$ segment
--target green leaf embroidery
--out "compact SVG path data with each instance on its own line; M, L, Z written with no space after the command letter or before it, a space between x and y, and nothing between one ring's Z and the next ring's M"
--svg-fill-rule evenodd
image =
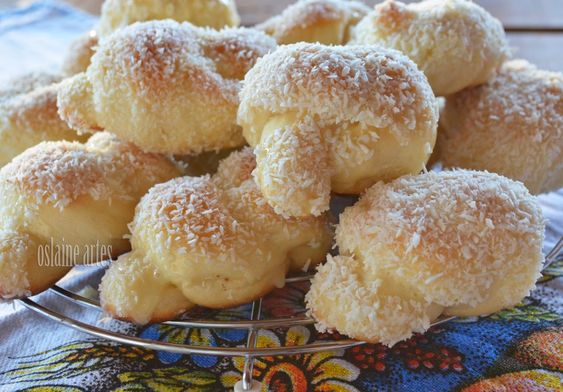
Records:
M538 282L543 283L554 279L563 276L563 258L558 260L551 264L548 268L543 271L542 276Z
M18 390L21 392L84 392L85 390L84 389L73 386L55 385L43 385L45 386L40 386L27 388Z
M490 316L490 319L497 320L503 320L508 321L515 320L531 322L550 321L557 321L562 317L540 306L529 304L519 304L513 308L500 311Z
M187 391L199 391L203 392L220 390L220 384L218 379L214 374L204 371L190 371L185 368L179 367L171 367L173 368L156 369L140 372L129 372L118 375L119 380L123 385L116 389L115 392L123 392L146 391L146 390L180 392Z
M42 352L27 356L16 357L17 366L0 374L11 383L31 381L37 382L42 381L58 380L62 378L73 377L116 365L115 360L124 358L145 361L154 358L154 352L134 347L117 345L110 342L91 340L85 341L77 341Z

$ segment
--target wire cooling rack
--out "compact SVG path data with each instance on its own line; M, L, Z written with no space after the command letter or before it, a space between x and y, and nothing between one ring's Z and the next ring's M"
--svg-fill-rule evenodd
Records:
M364 342L353 340L325 340L294 346L268 347L257 347L257 341L258 331L262 329L280 329L314 324L314 320L302 314L290 317L262 319L262 298L252 302L250 317L246 320L225 321L216 319L173 320L161 324L182 328L231 329L248 329L246 346L240 347L227 347L201 346L166 342L141 338L99 327L80 321L42 305L30 298L18 300L26 307L51 320L97 337L107 339L118 343L131 345L149 349L181 354L215 355L222 356L238 356L246 358L242 379L235 387L235 391L255 391L259 390L260 385L252 379L254 358L258 357L301 354L343 349L363 344ZM69 302L97 311L102 312L99 302L56 285L48 290ZM546 255L545 270L556 260L563 248L563 236L551 251ZM305 275L286 279L286 284L308 281L312 275ZM443 317L435 321L432 327L455 319L455 317Z

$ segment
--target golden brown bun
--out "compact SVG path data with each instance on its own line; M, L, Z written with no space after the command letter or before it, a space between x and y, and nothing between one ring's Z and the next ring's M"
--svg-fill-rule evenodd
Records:
M87 72L79 74L63 82L59 95L59 114L69 125L82 132L93 132L105 129L115 134L122 139L134 143L146 151L171 154L195 154L201 152L241 146L244 142L240 128L236 124L236 112L239 104L238 95L241 80L257 59L275 47L275 40L256 30L237 28L214 31L168 20L164 21L137 23L122 29L103 41L93 57Z
M244 136L257 155L257 167L254 176L267 201L278 213L288 216L317 215L328 209L331 190L337 193L358 194L379 180L390 180L404 174L418 173L422 170L434 146L438 119L437 103L426 78L407 57L396 51L375 46L326 46L317 44L301 43L280 47L274 52L260 59L245 77L238 117Z
M458 167L492 171L523 182L533 194L537 194L563 188L563 74L554 72L543 71L523 60L513 60L504 64L497 75L481 86L467 89L448 97L441 121L441 129L438 138L438 157L446 167Z
M119 258L107 271L100 286L102 304L105 310L117 318L130 320L140 324L175 316L194 304L215 308L226 308L251 301L284 284L287 271L302 271L321 262L331 245L331 233L326 216L316 218L286 219L274 213L264 200L250 174L255 166L255 159L250 147L238 152L234 152L220 164L218 171L214 176L182 177L153 187L138 205L132 226L132 252ZM164 310L158 305L165 303L168 307Z
M43 87L58 83L62 80L61 75L55 73L39 72L32 72L12 79L0 86L0 102L4 102L13 98L14 97L26 94Z
M426 75L436 95L443 96L457 92L466 87L477 85L486 82L508 56L509 51L504 31L501 23L481 7L468 0L429 0L408 4L392 0L387 0L375 6L374 11L364 18L353 31L350 44L378 44L402 51L413 60Z
M68 127L65 122L61 120L57 112L57 92L59 87L57 83L61 79L59 75L40 73L31 73L10 81L0 88L0 168L17 155L42 141L55 140L87 140Z
M64 75L71 76L86 71L86 70L90 64L91 58L95 52L95 49L98 44L98 36L95 30L92 30L85 34L84 34L72 42L63 61L62 71Z
M154 20L171 19L180 22L189 22L193 25L218 29L225 27L234 27L239 25L240 21L234 0L162 0L158 1L150 0L106 0L103 4L98 28L85 34L72 43L63 62L63 74L70 76L86 71L99 39L108 36L116 30L134 23Z
M106 0L102 7L98 32L103 38L118 29L137 22L156 20L171 19L181 22L189 22L193 25L218 29L225 27L236 27L241 23L234 0L149 0Z
M306 298L308 309L317 322L319 330L336 330L353 338L390 345L409 337L415 332L424 332L438 315L469 316L486 315L517 304L533 289L543 263L542 246L545 225L539 205L522 184L491 173L460 170L403 177L387 184L379 183L370 188L355 206L346 209L335 232L341 255L319 267Z
M20 297L38 293L51 285L77 264L98 262L123 253L129 250L129 243L123 236L128 232L127 225L133 218L135 206L143 194L154 184L166 181L181 174L177 166L171 161L159 155L144 153L132 145L121 142L109 134L101 133L94 136L85 144L66 142L44 142L27 150L0 170L0 298Z
M286 8L280 15L271 18L255 27L274 37L279 44L288 44L300 42L318 42L322 44L344 44L349 40L350 29L358 23L371 10L366 5L358 1L338 0L300 0Z

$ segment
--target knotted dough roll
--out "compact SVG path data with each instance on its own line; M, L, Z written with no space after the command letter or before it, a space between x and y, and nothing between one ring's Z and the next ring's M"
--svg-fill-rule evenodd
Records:
M259 60L246 76L241 94L241 103L238 114L238 121L249 144L255 147L257 166L254 176L266 199L278 213L290 216L318 215L328 209L331 189L337 193L358 194L378 180L390 180L404 174L417 173L422 170L434 146L438 117L437 102L425 77L407 57L396 51L375 46L326 46L317 44L301 43L284 46Z
M275 47L275 41L263 33L252 29L237 28L214 31L168 20L162 21L138 23L119 30L104 41L96 52L87 71L64 81L59 92L59 114L70 126L82 132L94 132L105 129L124 140L134 143L146 151L171 154L190 154L244 145L241 129L236 124L236 114L239 103L238 95L241 80L257 59Z
M387 0L375 6L374 11L364 18L354 29L350 44L378 44L399 50L411 58L427 76L436 96L443 96L457 92L466 87L473 86L486 82L507 57L509 50L501 22L475 3L467 0L427 0L410 4L406 4L393 0Z
M156 20L171 19L181 22L189 22L193 25L218 29L225 27L234 27L239 25L240 21L234 0L128 0L106 0L102 5L100 20L98 27L78 38L70 47L63 63L63 72L70 76L85 71L90 63L91 58L100 38L106 37L118 29L137 22Z
M69 128L65 122L60 119L57 110L57 93L60 79L60 75L41 73L30 73L12 80L0 87L0 168L8 163L11 159L25 150L43 141L54 140L86 140L84 136L79 136L76 132Z
M100 36L104 37L121 28L137 22L156 20L172 19L181 22L189 22L193 25L218 29L225 27L236 27L241 23L234 0L161 0L157 1L151 0L106 0L102 7L98 31Z
M275 16L255 27L274 37L279 44L287 44L301 42L318 42L324 44L344 44L349 40L351 28L357 24L371 9L359 1L349 0L300 0L288 7L279 15Z
M438 137L437 157L447 167L459 167L492 171L523 182L532 193L536 194L558 189L563 187L563 74L540 70L524 60L513 60L504 64L498 73L485 84L464 90L448 97L440 121L441 127Z
M324 260L326 252L330 249L332 236L326 216L286 219L274 213L262 197L251 175L256 161L250 148L245 148L222 161L216 174L212 176L178 178L152 188L139 204L131 228L132 252L120 257L107 271L100 286L102 307L112 316L142 324L170 319L196 304L213 308L225 308L245 303L258 298L274 288L284 286L286 272L306 270Z
M517 304L533 289L543 263L542 246L544 231L544 221L539 205L522 184L491 173L460 170L403 177L387 184L379 183L370 188L357 204L344 210L335 236L341 254L319 267L306 298L307 306L316 321L318 330L336 330L353 338L390 345L411 336L415 332L424 332L440 314L459 316L475 316L489 314Z
M107 133L99 133L84 144L73 142L44 142L27 150L0 170L0 298L6 299L27 296L43 291L62 277L76 264L99 262L126 252L129 248L129 242L123 237L128 232L127 225L133 218L135 206L143 194L154 184L166 181L181 174L177 166L168 159L158 155L144 153L132 145L121 142Z

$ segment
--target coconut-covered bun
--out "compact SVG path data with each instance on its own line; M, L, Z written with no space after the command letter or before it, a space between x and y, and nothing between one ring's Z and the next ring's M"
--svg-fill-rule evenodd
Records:
M107 271L100 286L102 307L112 316L142 324L170 319L195 304L215 308L225 308L249 302L264 295L275 287L283 287L287 271L304 271L324 260L326 252L330 249L332 236L326 216L316 218L286 219L274 213L262 197L251 175L256 163L251 148L246 148L239 152L234 152L220 164L218 172L212 176L178 178L152 188L139 204L131 228L132 252L119 258Z
M467 89L448 97L441 119L441 131L438 136L437 158L447 167L459 167L492 171L522 182L535 194L563 188L563 74L554 72L543 71L523 60L513 60L504 64L498 73L486 83L477 87Z
M12 80L0 87L0 167L8 163L11 159L25 150L43 141L54 140L85 140L85 137L81 137L61 120L57 112L57 93L60 79L60 75L41 73L31 73Z
M95 29L88 32L80 36L70 44L70 45L63 61L62 70L63 74L67 76L71 76L85 71L90 64L91 60L99 41L99 36Z
M246 76L242 90L238 119L247 142L255 148L257 166L254 176L267 201L278 213L290 216L318 215L329 208L330 192L357 194L379 180L390 180L404 174L417 173L422 170L434 146L438 116L437 102L425 77L407 57L396 51L375 46L326 46L317 44L302 43L283 46L258 61Z
M118 29L137 22L156 20L171 19L180 22L189 22L193 25L218 29L225 27L234 27L239 25L240 21L234 0L140 0L105 0L101 10L100 22L97 28L78 38L71 44L63 63L63 71L66 75L71 76L86 71L99 40L109 35Z
M357 204L344 210L335 236L341 253L319 267L306 298L307 305L320 331L335 330L356 339L392 345L411 336L415 332L424 332L439 315L470 316L489 314L517 304L533 289L543 262L542 249L544 222L539 204L522 184L491 173L460 170L403 177L387 184L379 183L370 188Z
M0 170L0 298L17 298L41 292L57 281L76 264L92 263L115 257L129 249L129 243L123 236L128 232L127 225L133 218L135 205L151 186L168 180L181 174L176 165L168 159L158 155L144 153L133 145L121 142L107 133L101 133L94 136L85 144L74 142L44 142L27 150Z
M288 7L279 15L275 16L255 27L274 37L279 44L287 44L301 42L318 42L322 44L332 44L337 45L344 44L349 40L351 28L357 24L363 17L369 13L370 8L361 2L352 0L299 0Z
M501 22L475 3L467 0L428 0L407 4L392 0L387 0L375 6L374 10L355 27L350 44L378 44L399 50L411 58L427 76L436 96L443 96L457 92L464 88L486 82L507 57L509 50Z
M101 37L105 37L118 29L137 22L156 20L171 19L181 22L189 22L193 25L218 29L225 27L236 27L241 23L234 0L109 0L105 0L102 7L98 31Z
M272 38L256 30L241 28L234 28L217 31L168 20L139 23L121 29L103 41L93 57L87 72L79 74L63 82L58 98L60 116L72 127L82 132L94 132L106 129L124 140L134 143L146 151L175 154L190 154L244 145L241 129L236 124L236 114L239 103L238 95L240 82L259 57L273 49L276 44Z

